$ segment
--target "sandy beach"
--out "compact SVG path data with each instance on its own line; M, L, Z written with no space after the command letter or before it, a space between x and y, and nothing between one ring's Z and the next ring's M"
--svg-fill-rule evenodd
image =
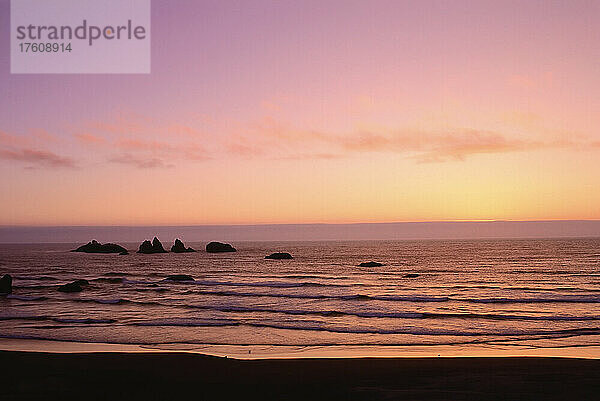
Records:
M591 359L545 358L392 358L240 360L182 353L83 353L71 354L3 351L0 355L0 364L3 368L2 380L3 384L2 396L5 400L28 399L193 399L338 399L379 400L400 399L423 400L467 400L484 399L539 400L595 399L600 389L600 361Z

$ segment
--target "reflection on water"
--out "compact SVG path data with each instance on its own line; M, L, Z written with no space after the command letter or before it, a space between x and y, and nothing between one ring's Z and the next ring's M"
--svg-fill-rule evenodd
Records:
M600 333L600 240L594 239L553 240L385 241L335 242L235 243L238 253L222 254L199 253L121 256L69 253L75 245L0 245L0 273L10 273L14 280L14 294L0 298L0 338L21 340L44 340L112 344L134 344L153 349L180 350L244 357L300 355L305 356L379 355L383 356L488 355L563 355L598 356ZM82 278L91 284L81 293L66 294L56 291L58 285ZM264 256L277 251L291 252L293 260L264 260ZM163 281L169 274L190 274L195 282ZM383 267L358 267L359 262L380 261ZM193 248L202 249L204 244L190 243ZM125 244L134 251L137 244Z

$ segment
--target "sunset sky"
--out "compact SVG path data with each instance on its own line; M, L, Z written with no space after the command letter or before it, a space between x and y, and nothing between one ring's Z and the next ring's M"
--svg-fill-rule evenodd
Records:
M152 0L152 73L148 75L11 75L9 55L9 1L0 0L0 225L162 225L477 220L600 219L600 1L196 1Z

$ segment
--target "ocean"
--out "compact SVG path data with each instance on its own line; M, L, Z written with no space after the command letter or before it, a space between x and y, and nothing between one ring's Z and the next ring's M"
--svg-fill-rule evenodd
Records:
M136 254L138 243L122 243L132 253L123 256L68 252L82 244L0 244L0 273L13 275L13 294L0 297L0 338L24 343L43 340L68 344L136 345L147 349L199 351L218 354L237 353L272 356L310 351L310 355L328 355L332 349L345 356L410 355L412 351L466 355L484 352L503 352L518 355L534 349L547 354L588 352L588 356L600 358L600 239L490 239L482 240L441 240L289 242L232 242L239 252L219 254L204 253L205 243L186 242L200 252L181 254ZM61 293L57 286L82 278L91 284L78 293ZM293 260L266 260L265 255L280 251L292 253ZM170 274L189 274L194 282L176 282L165 279ZM359 267L360 262L383 262L381 267ZM163 240L166 249L172 243Z

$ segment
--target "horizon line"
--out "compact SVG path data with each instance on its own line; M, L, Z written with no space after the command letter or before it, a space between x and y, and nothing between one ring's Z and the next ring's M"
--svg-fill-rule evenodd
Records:
M361 222L318 222L296 223L210 223L188 224L51 224L45 225L23 224L0 224L0 228L4 229L9 228L72 228L109 227L113 228L126 227L137 227L141 228L150 227L239 227L266 226L284 226L333 225L374 225L397 224L422 224L467 223L540 223L563 222L600 222L600 219L519 219L515 220L509 219L458 219L456 220L419 220L397 221Z

